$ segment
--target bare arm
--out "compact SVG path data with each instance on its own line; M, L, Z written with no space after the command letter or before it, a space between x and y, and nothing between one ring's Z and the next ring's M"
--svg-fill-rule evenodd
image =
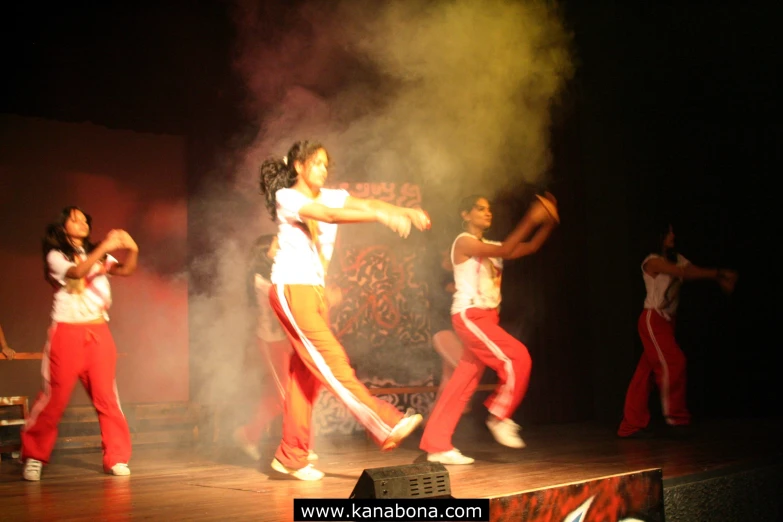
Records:
M688 280L699 279L718 279L720 274L720 270L716 268L705 268L690 264L681 266L659 257L653 257L644 264L643 269L650 275L654 277L661 273Z
M334 208L328 207L319 203L308 203L300 208L299 212L299 216L304 219L310 219L327 223L338 224L345 224L375 222L379 221L379 217L380 213L371 209L339 208Z
M425 230L429 228L431 224L428 215L421 208L408 208L396 206L379 200L359 198L350 196L345 200L345 208L380 212L392 215L399 214L407 217L416 228L420 230Z
M737 271L724 269L716 268L705 268L690 264L680 266L658 257L655 257L648 260L643 266L644 271L653 277L661 273L667 274L684 280L705 279L715 280L721 288L724 293L729 294L733 293L738 277Z
M109 273L113 275L124 276L128 276L135 272L137 265L139 249L136 243L128 233L124 231L121 231L121 248L127 248L128 252L123 263L119 263L114 265L109 268Z
M505 257L505 259L515 259L536 253L550 235L555 225L553 222L549 222L538 228L538 229L531 240L526 242L522 242L517 245L509 256Z
M415 213L417 219L412 223L421 230L429 227L429 219L423 211L416 209L405 209L373 200L365 200L349 197L346 201L346 206L342 208L332 208L315 202L306 204L299 209L299 217L306 219L312 219L328 223L343 224L357 223L378 222L391 229L402 237L408 237L412 221L408 211Z
M86 276L94 264L100 261L107 253L120 247L121 243L121 239L118 231L112 230L100 244L87 256L85 260L78 263L69 269L65 274L66 278L76 279L80 279Z
M454 248L454 256L457 263L461 263L470 257L493 257L510 258L522 240L530 235L535 228L549 219L549 214L540 203L535 203L520 221L515 228L500 245L487 244L473 237L465 236L458 239Z

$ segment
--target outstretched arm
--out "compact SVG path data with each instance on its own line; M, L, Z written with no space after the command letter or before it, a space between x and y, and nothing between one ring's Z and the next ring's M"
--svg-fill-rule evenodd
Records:
M553 230L555 225L553 222L549 222L538 228L531 240L517 244L511 254L504 259L515 259L536 253L548 238Z
M467 236L460 237L455 246L455 258L466 257L500 257L506 259L511 259L535 252L551 232L554 225L553 218L540 202L535 202L513 230L500 245L496 245L485 243L473 237ZM520 244L522 240L529 236L539 225L543 225L536 234L529 242Z
M692 264L682 265L678 265L667 260L661 257L653 257L644 264L643 269L650 275L654 277L661 273L686 280L699 279L718 279L719 275L719 269L715 268L704 268Z
M410 220L401 216L397 216L392 221L392 216L380 211L368 209L364 210L351 208L334 208L328 207L319 203L309 203L299 208L299 216L303 219L310 219L323 222L335 224L344 224L378 222L390 228L402 237L407 237L410 231Z
M350 196L345 200L345 208L373 211L393 215L398 214L407 217L416 228L420 230L427 230L431 225L429 217L421 208L409 208L396 206L379 200L359 198Z
M304 219L312 219L328 223L343 224L357 223L378 222L391 229L402 237L408 237L412 223L421 230L429 227L429 220L424 212L418 209L405 209L373 200L365 200L348 197L344 208L332 208L315 202L304 205L298 211L300 217ZM412 215L416 217L415 221L411 220Z
M717 268L704 268L689 263L685 265L678 265L660 257L653 257L643 264L643 270L651 276L654 277L661 273L680 278L684 280L705 279L716 280L725 293L732 293L738 277L737 271Z

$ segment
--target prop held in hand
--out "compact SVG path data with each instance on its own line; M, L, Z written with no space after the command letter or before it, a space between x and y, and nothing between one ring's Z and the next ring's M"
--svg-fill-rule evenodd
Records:
M559 224L560 220L556 200L552 194L546 191L544 196L536 195L537 200L543 207L552 220L554 222Z

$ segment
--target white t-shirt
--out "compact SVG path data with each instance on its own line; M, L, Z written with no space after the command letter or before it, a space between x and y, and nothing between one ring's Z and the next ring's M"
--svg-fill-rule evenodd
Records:
M492 257L486 258L472 257L457 265L454 260L454 251L456 243L463 236L476 237L468 233L462 233L455 239L451 249L451 259L453 267L455 286L456 290L453 296L451 314L459 313L469 308L493 309L499 307L501 300L501 281L503 266L503 259L499 257ZM479 240L487 244L502 245L500 242L483 239Z
M331 208L342 208L349 195L347 191L340 189L321 189L318 197L314 201L295 189L281 189L276 192L278 232L278 247L271 273L272 284L297 284L325 286L325 266L331 260L337 233L337 224L330 224L316 221L317 231L316 237L312 239L307 225L299 215L299 210L305 205L315 202Z
M105 259L94 264L84 278L80 279L67 278L66 274L71 267L77 266L78 262L69 260L61 250L52 250L46 255L50 278L61 286L55 291L52 312L52 318L53 322L70 323L83 323L100 319L109 320L108 311L112 303L111 289L108 276L108 271L111 266L119 262L109 254ZM79 263L86 258L86 254L82 251L75 256Z
M270 303L269 297L269 293L272 283L264 277L259 274L255 274L255 286L259 317L258 315L257 336L264 341L269 342L274 342L286 339L286 335Z
M662 273L657 274L654 278L644 270L644 266L650 259L663 257L658 254L650 254L643 261L642 266L643 278L647 293L644 303L644 308L658 310L666 319L671 319L676 313L679 301L679 292L682 280L677 277L672 285L672 276ZM685 266L691 263L685 258L678 253L676 266ZM671 289L666 293L671 284Z

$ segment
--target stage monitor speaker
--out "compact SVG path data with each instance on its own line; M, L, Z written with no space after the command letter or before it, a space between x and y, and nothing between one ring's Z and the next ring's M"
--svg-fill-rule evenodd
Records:
M354 499L383 499L451 498L449 473L441 463L425 462L424 463L368 469L363 471L349 498Z

